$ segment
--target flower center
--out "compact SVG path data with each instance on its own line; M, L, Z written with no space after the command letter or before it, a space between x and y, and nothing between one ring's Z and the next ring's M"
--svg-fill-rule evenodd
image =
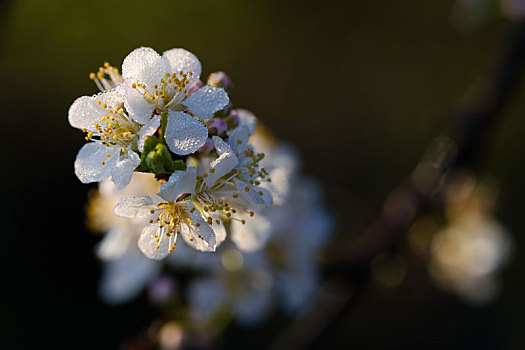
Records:
M98 105L108 113L100 119L100 122L94 123L94 129L97 131L87 131L87 129L82 130L87 133L85 139L103 143L108 147L121 147L121 152L126 152L127 150L137 138L136 134L140 127L140 125L134 121L124 112L123 108L110 110L107 105L102 103L101 101L97 101ZM111 156L108 152L107 157Z
M176 110L184 110L186 107L178 105L183 101L186 96L186 91L189 86L192 75L193 77L193 72L184 73L183 71L176 73L165 73L164 79L161 79L159 83L153 86L153 90L149 88L144 84L138 83L133 83L132 88L136 89L144 98L148 102L156 105L158 112L163 112L170 108Z
M209 190L203 190L197 194L195 201L197 205L203 212L203 217L207 220L208 224L213 225L214 220L211 214L216 213L221 214L233 220L235 220L245 224L247 220L237 217L243 214L253 217L255 214L254 212L245 207L241 207L225 199L217 199L211 194ZM216 219L215 221L216 225L220 224L220 220ZM232 198L238 198L237 194Z

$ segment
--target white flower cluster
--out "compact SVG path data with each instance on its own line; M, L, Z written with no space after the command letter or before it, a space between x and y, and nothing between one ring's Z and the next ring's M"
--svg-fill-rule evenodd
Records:
M160 55L151 48L139 48L130 53L122 63L122 74L107 63L90 76L102 92L96 95L79 97L69 109L69 121L72 126L84 130L88 142L80 149L75 162L75 173L83 183L100 182L110 177L118 191L127 187L136 172L153 173L161 183L159 192L136 197L121 197L112 211L119 217L146 221L138 242L140 250L149 258L161 260L174 250L179 235L192 247L201 251L214 251L226 237L224 221L246 224L247 219L254 216L254 208L273 204L272 195L266 185L271 179L267 170L259 164L265 155L257 152L247 141L255 129L256 118L245 110L232 110L228 95L223 86L227 83L225 76L211 76L206 86L200 81L201 65L196 56L183 49L171 49Z
M201 65L194 55L182 49L171 49L160 56L150 48L139 48L125 58L121 73L107 63L90 76L102 92L96 96L78 98L69 109L70 124L85 131L88 142L80 151L75 162L75 172L83 183L100 182L97 191L90 197L87 207L88 224L93 230L105 233L97 248L97 256L105 263L99 287L101 298L111 304L120 304L137 296L145 287L149 287L151 300L160 305L179 305L186 323L183 328L213 331L218 323L233 319L245 324L254 324L265 319L275 305L279 305L287 312L297 312L315 294L320 278L317 256L333 230L333 219L322 203L322 194L317 183L299 172L298 155L292 146L275 141L250 112L233 108L226 91L233 85L223 71L210 74L205 85L200 79ZM180 291L175 292L179 275L183 281Z

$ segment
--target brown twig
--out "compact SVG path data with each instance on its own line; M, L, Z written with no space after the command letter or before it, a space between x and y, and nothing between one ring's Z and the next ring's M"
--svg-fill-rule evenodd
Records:
M503 53L493 69L481 83L475 93L453 113L450 138L439 138L432 143L427 152L410 177L391 193L385 200L381 214L359 238L336 252L336 263L330 267L330 272L317 297L308 310L298 316L284 332L271 344L271 349L303 349L312 346L336 320L338 315L351 306L363 291L370 274L371 263L382 253L390 251L404 235L417 216L434 201L447 172L454 168L470 167L476 169L479 164L481 152L487 145L487 139L495 124L502 115L501 111L513 93L521 75L525 56L525 22L520 22L503 49Z

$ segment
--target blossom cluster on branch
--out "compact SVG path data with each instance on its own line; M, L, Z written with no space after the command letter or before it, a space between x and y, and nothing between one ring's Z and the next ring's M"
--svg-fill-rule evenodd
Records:
M151 48L137 48L124 59L121 71L107 63L89 76L101 91L96 95L77 98L69 109L69 123L84 132L87 143L80 149L74 164L75 173L82 183L99 182L98 190L92 193L87 206L88 226L105 234L97 248L97 254L105 263L100 289L102 298L112 304L122 303L138 295L148 285L152 298L162 303L174 299L184 299L188 315L199 324L207 324L219 314L226 314L242 322L255 323L270 311L273 301L281 300L284 309L295 312L314 294L319 278L316 256L333 230L333 219L322 203L322 195L318 183L300 174L298 154L292 146L275 140L251 112L234 107L227 94L233 83L224 72L211 73L205 83L201 80L201 64L195 55L183 49L171 49L160 55ZM174 293L177 273L190 269L196 277L187 286L185 293Z

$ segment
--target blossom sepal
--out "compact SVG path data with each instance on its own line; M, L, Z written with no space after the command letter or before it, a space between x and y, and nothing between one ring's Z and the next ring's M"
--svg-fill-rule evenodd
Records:
M140 164L136 171L157 174L170 174L179 170L186 170L186 166L183 161L179 159L173 160L168 148L154 136L151 136L146 138Z

